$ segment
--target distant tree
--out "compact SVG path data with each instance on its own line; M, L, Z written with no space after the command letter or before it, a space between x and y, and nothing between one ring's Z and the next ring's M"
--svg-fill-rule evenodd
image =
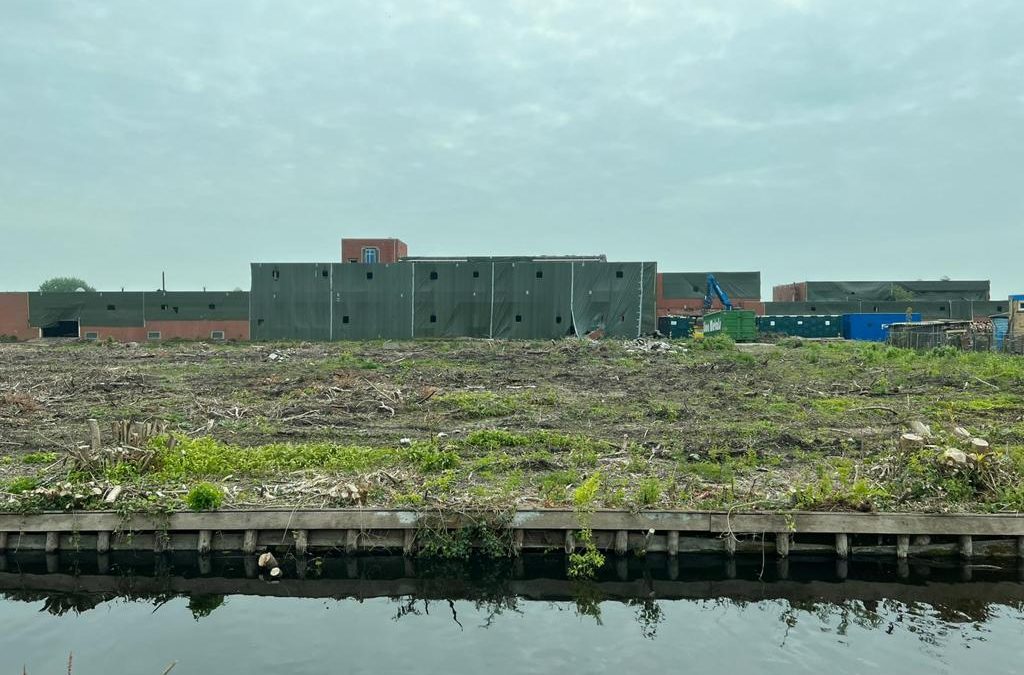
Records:
M96 290L83 280L75 277L54 277L43 282L39 288L39 292L76 292L80 291L93 292Z

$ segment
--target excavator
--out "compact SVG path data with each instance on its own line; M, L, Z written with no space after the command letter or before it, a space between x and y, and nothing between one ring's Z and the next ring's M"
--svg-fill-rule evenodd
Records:
M703 302L703 310L695 328L694 336L703 336L704 330L704 322L703 315L708 313L712 308L715 297L720 301L724 310L730 311L734 308L728 295L718 282L713 273L708 273L706 279L706 290Z
M733 309L732 304L727 294L717 281L713 273L708 273L706 280L706 291L703 302L703 309L706 314L711 309L716 295L724 309L728 311Z

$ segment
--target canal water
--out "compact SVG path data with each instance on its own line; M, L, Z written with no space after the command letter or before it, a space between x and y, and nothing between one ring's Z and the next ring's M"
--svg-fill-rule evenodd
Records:
M73 674L161 674L174 662L173 675L188 673L443 673L458 674L651 672L792 674L796 673L977 674L1024 672L1024 585L1015 564L886 564L869 560L833 561L795 558L787 561L655 556L610 560L595 581L570 581L560 556L527 556L515 561L436 562L379 556L284 561L284 581L262 580L253 560L240 557L13 555L0 557L0 674L48 675L68 672L69 655Z

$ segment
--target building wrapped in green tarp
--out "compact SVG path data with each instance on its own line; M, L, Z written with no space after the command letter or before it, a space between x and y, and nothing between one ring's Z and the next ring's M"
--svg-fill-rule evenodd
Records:
M989 300L990 284L989 280L975 281L950 280L940 281L806 281L806 302L876 301L935 300L958 300L985 301Z
M249 291L156 291L144 293L145 321L186 321L249 320Z
M662 297L668 300L685 299L701 299L705 297L707 286L707 278L708 272L666 272L661 274L662 284ZM730 298L743 299L761 299L761 272L712 272L720 286Z
M818 315L876 313L896 314L910 311L915 314L920 314L924 320L952 319L971 320L983 319L1006 310L1008 302L990 301L947 301L924 299L913 299L897 301L858 301L836 302L831 301L785 302L764 302L765 315Z
M476 259L468 260L413 261L385 264L297 263L253 263L250 326L252 339L350 340L475 337L480 338L535 339L587 334L598 329L613 337L635 337L655 330L656 264L568 260Z
M140 327L144 325L144 294L140 292L33 292L29 294L29 324L35 327L47 327L62 322L75 321L84 326L133 327Z

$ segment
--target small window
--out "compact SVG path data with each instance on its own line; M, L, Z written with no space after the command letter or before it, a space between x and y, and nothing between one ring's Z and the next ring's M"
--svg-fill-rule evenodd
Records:
M366 279L368 280L372 280L373 278L373 273L372 271L368 271L367 273L366 271Z
M515 317L515 321L518 323L522 321L522 316L520 315L516 315Z
M561 324L562 322L562 317L560 316L556 316L555 320L556 324Z
M536 278L541 279L539 278L543 278L543 271L539 270L537 270L536 273Z
M625 319L625 315L623 314L621 315L620 316L620 323L624 323Z
M1024 301L1018 303L1018 311L1024 312ZM999 309L1001 310L1001 306Z
M437 316L435 315L431 315L429 319L430 323L436 323L437 321Z
M692 288L694 293L699 293L701 292L698 286L694 285Z
M272 277L274 280L278 280L280 278L280 274L279 270L275 269L272 272Z
M179 312L179 308L177 306L173 306L172 309L173 313L177 314Z
M358 260L354 258L351 258L347 260L349 263L353 263L353 264L358 262Z
M816 311L816 306L811 306L809 310L813 312Z
M208 309L210 310L214 310L216 309L216 305L211 303L211 304L208 305Z
M825 326L830 326L830 320L825 320L824 323Z
M225 339L225 332L221 330L215 330L210 332L210 336L211 340L215 340L220 341Z
M677 325L677 321L675 320L671 320L670 323L671 326L675 326Z
M147 340L161 340L161 331L147 331Z
M622 270L617 270L616 273L616 278L623 278L624 276L624 274Z
M438 279L438 275L437 271L431 271L428 277L432 280L436 280Z
M258 318L257 321L257 326L262 326L264 323L264 319L260 318Z
M797 325L803 325L803 321L802 320L798 320L797 323Z
M97 340L98 338L98 333L96 332L90 332L85 332L84 336L86 340Z
M366 247L362 249L362 259L363 263L372 264L379 262L379 249L375 247Z
M350 322L350 318L348 315L344 315L342 318L342 322L343 324L347 324Z
M166 311L168 309L168 305L164 304L163 303L160 307L160 308L162 311Z
M329 277L329 270L327 269L325 269L321 271L321 276L325 278Z
M770 320L769 325L772 327L774 327L776 324L777 323L773 320Z
M108 312L109 311L114 311L116 310L116 306L112 304L108 304L106 308Z
M477 270L473 271L473 278L479 278L480 275L479 271L475 271Z

